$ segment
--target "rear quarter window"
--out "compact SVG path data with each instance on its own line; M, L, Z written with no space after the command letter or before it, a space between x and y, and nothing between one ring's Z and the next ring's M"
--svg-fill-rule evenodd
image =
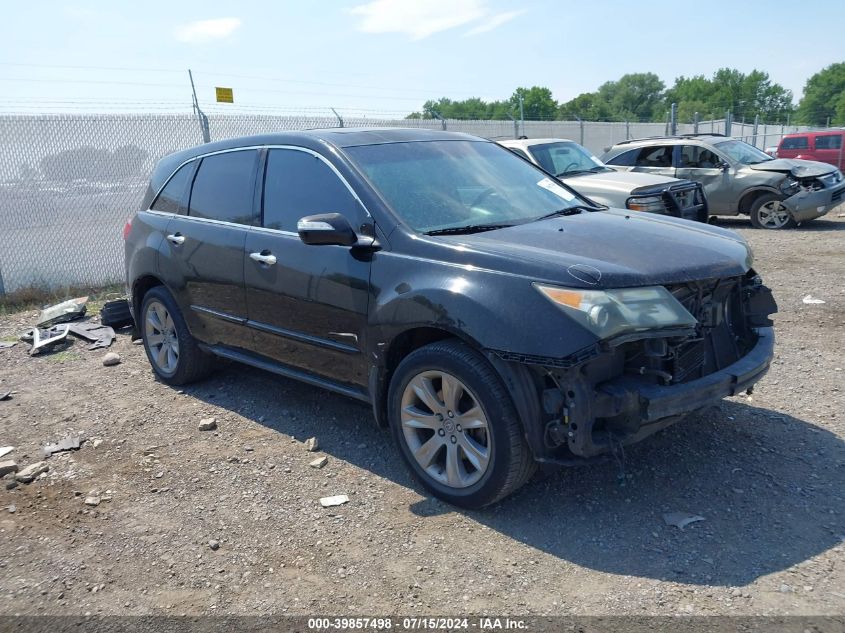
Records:
M187 194L190 177L193 172L194 164L189 162L175 172L158 195L151 207L152 210L169 213L184 214L187 208Z
M815 149L840 149L842 140L842 135L826 135L824 136L817 136L815 139Z
M781 144L780 149L784 150L801 149L808 149L809 146L808 137L804 136L799 137L788 137L783 139Z
M641 149L634 149L622 153L604 162L610 165L625 166L637 166L637 159L640 153Z

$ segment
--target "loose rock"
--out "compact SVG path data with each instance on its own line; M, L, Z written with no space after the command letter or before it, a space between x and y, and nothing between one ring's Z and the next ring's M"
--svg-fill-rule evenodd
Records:
M198 431L211 431L217 429L217 425L216 418L211 417L209 418L205 418L201 420L198 426Z
M30 483L39 475L48 471L50 467L44 462L42 461L31 464L16 474L16 480L22 483Z
M121 357L117 353L113 352L109 352L103 356L102 361L103 365L107 367L117 365L121 363Z
M325 497L320 499L320 504L324 507L330 507L342 505L349 501L349 497L346 495L334 495L336 496Z
M217 540L213 539L208 541L208 545L210 549L214 551L218 550L220 546L220 542Z
M12 460L8 460L0 462L0 477L2 477L9 473L18 472L18 466L16 462Z
M319 469L323 468L328 462L328 457L324 455L310 462L310 466L314 468Z
M88 506L94 507L98 506L101 502L101 498L97 496L87 496L84 501L84 504Z
M317 437L311 437L305 441L305 447L307 451L312 452L316 452L319 448L319 443Z

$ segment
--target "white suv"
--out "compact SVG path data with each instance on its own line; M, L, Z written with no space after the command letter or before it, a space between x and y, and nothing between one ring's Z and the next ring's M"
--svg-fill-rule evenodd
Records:
M707 203L701 185L691 181L649 174L615 171L579 144L567 139L519 139L498 142L503 146L558 178L566 180L566 184L593 201L610 207L650 212L706 222L708 217Z

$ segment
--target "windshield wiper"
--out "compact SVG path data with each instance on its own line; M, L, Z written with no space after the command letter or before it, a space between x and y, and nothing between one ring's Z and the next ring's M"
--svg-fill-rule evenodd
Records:
M603 166L596 166L591 168L578 170L566 171L555 174L555 177L559 178L574 175L588 173L597 173L605 170L610 168Z
M574 206L558 210L542 216L533 219L532 222L534 222L561 216L568 216L580 214L583 211L592 212L604 210L607 207L593 207L585 205L577 205Z
M506 228L514 226L514 224L479 224L475 225L470 225L438 229L425 232L424 234L429 236L444 235L455 235L468 234Z

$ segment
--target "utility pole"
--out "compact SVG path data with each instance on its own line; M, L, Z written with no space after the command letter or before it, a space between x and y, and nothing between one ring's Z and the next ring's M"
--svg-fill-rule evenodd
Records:
M194 111L198 118L199 123L204 144L210 142L210 135L208 119L199 106L196 92L191 70L188 68L188 72L192 90L193 106Z
M525 136L525 131L524 108L524 97L521 91L518 93L519 101L520 117L522 133L522 136Z

